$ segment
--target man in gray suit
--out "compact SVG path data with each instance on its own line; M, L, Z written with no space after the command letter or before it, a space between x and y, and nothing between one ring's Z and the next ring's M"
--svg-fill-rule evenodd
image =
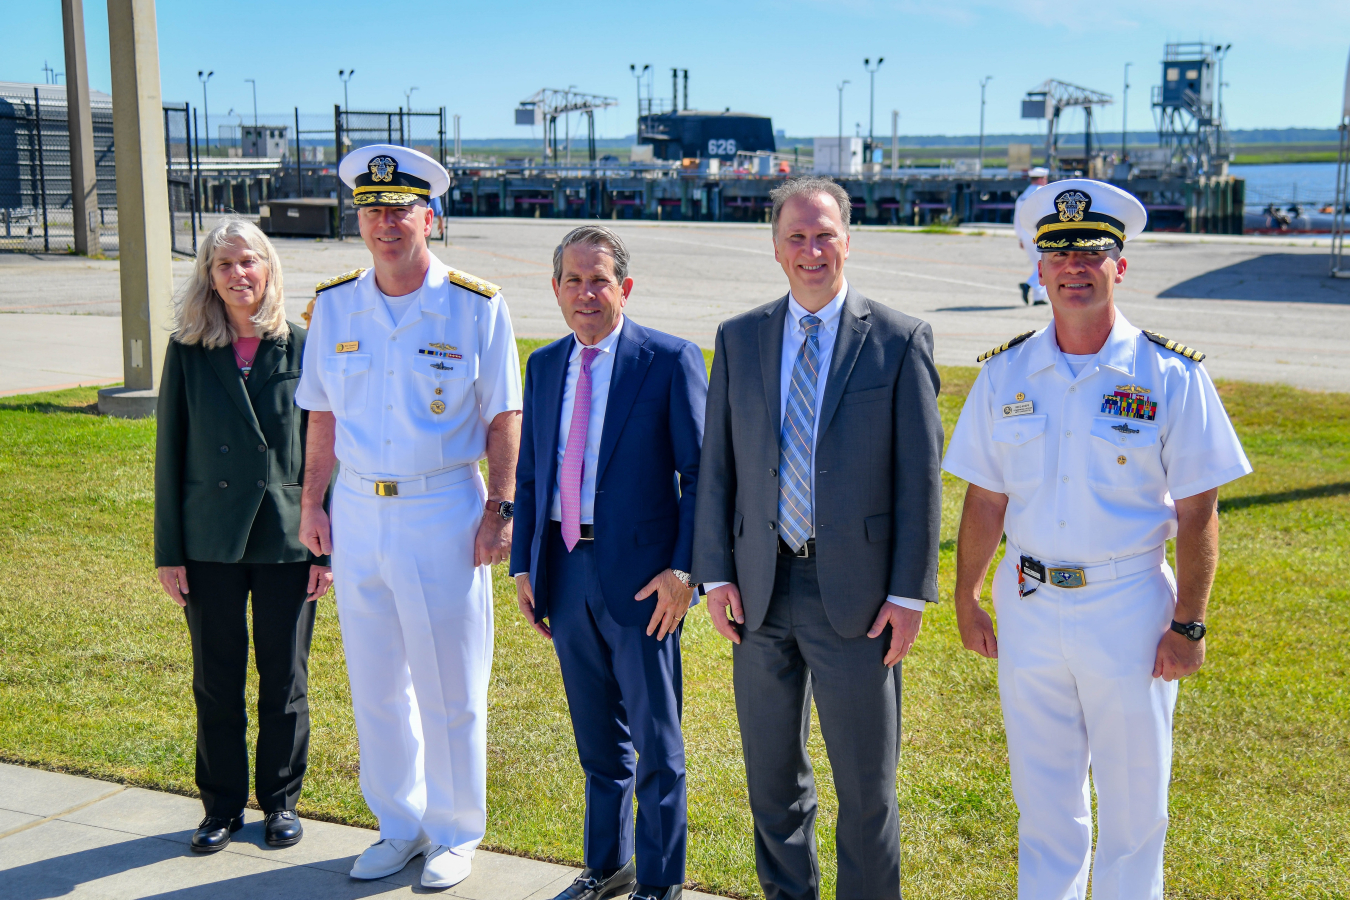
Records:
M900 743L901 661L918 635L924 604L936 601L940 511L940 458L943 441L930 325L871 301L849 286L843 270L849 247L850 200L844 190L826 178L791 180L771 194L774 249L791 286L787 296L723 322L718 331L708 397L695 522L693 579L704 584L714 627L733 643L734 687L754 823L757 870L767 900L819 900L819 874L814 833L817 799L806 744L814 695L839 800L836 838L839 900L871 900L900 897L899 819L895 785Z

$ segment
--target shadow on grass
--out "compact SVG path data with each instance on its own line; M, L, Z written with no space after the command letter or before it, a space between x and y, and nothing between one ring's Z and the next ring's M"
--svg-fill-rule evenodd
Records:
M1236 511L1251 507L1293 502L1350 494L1350 482L1338 482L1286 491L1221 499L1218 505L1220 513Z
M98 416L98 406L97 402L81 405L70 405L47 402L32 402L6 403L0 402L0 412L8 411L89 415Z

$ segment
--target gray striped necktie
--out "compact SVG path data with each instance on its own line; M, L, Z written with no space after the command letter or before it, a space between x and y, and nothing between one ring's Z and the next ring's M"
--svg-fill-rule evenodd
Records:
M818 332L822 321L817 316L809 314L799 320L806 335L793 366L780 439L779 496L778 513L780 536L793 550L799 551L810 537L813 519L812 510L811 472L820 350Z

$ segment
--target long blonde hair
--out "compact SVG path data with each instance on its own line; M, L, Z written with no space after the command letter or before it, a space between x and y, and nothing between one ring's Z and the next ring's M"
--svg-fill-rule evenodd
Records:
M257 329L258 337L265 339L284 339L289 333L286 321L281 264L273 245L257 226L240 217L231 217L224 220L207 234L201 243L191 277L176 293L174 301L174 339L180 343L190 345L199 343L212 349L229 345L238 337L225 311L224 302L214 289L211 276L215 252L222 244L240 242L254 252L267 269L267 280L259 310L251 319Z

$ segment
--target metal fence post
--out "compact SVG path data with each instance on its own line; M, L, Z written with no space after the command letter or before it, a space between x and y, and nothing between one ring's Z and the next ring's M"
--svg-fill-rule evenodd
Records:
M36 85L34 89L35 112L34 119L38 161L39 179L43 226L43 238L44 252L50 252L48 213L45 177L45 156L42 137L41 124L41 113L39 89Z
M342 119L343 111L340 105L335 104L335 172L342 160ZM344 240L345 199L340 178L337 179L338 217L336 228L338 240Z

